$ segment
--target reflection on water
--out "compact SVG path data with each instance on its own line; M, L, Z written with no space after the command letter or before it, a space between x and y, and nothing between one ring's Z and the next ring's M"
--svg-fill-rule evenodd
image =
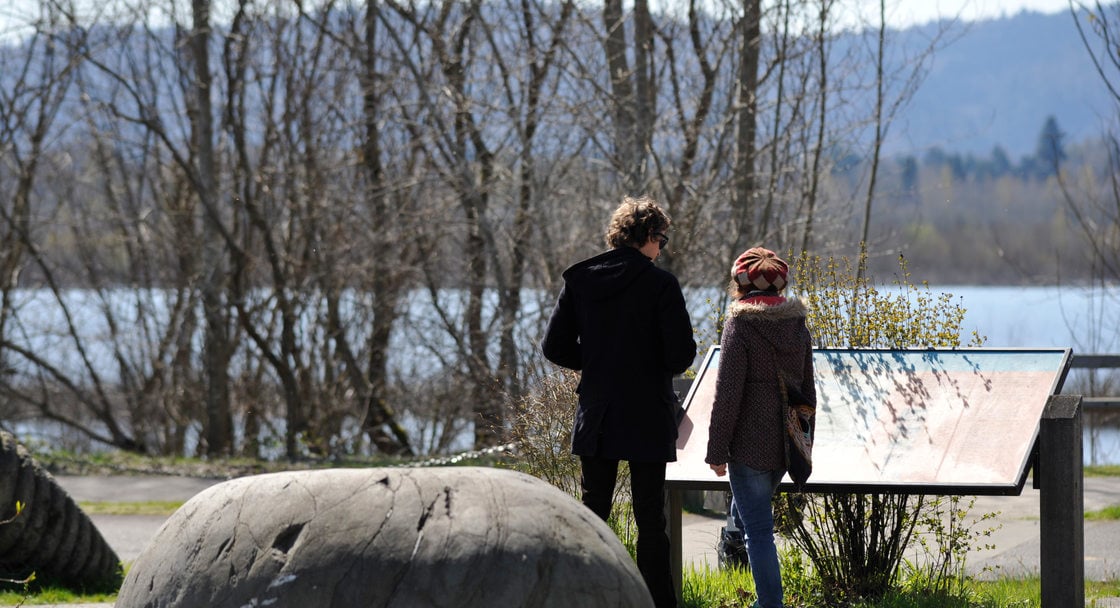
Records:
M1120 465L1120 413L1109 413L1087 412L1083 418L1083 462L1087 465Z

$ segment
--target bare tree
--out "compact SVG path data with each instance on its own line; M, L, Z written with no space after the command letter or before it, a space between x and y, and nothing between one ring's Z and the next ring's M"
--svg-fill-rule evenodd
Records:
M331 146L341 140L312 109L333 103L310 93L321 87L328 38L323 30L307 52L292 17L252 14L243 3L222 40L224 73L216 70L209 51L215 31L205 23L207 4L192 4L193 30L202 31L207 44L177 29L192 55L181 57L161 31L128 26L116 30L120 61L94 45L71 47L94 66L85 93L93 115L102 113L115 125L140 125L147 164L122 168L121 188L106 189L106 200L114 201L118 191L150 192L129 182L128 169L141 169L138 175L167 175L167 187L150 190L157 217L171 217L168 242L175 244L171 267L183 269L171 283L180 286L171 306L172 326L182 332L162 335L147 386L154 386L159 369L183 370L157 384L176 383L168 392L179 392L194 363L193 302L202 302L204 328L223 318L216 328L220 371L207 371L197 384L214 397L225 394L225 401L203 410L203 448L214 454L228 454L232 446L232 390L253 401L240 407L246 447L255 454L258 434L275 419L268 394L235 387L230 374L237 330L250 339L237 367L242 381L264 386L275 378L285 405L285 454L294 458L308 450L325 453L348 415L340 404L348 401L334 371L334 359L308 321L318 303L309 290L321 285L339 286L331 260L336 249L323 246L353 241L331 233L333 227L355 225L351 217L341 215L331 224L325 210L336 209L329 184L344 181L324 174L325 167L349 167L319 158L336 153ZM336 351L357 360L340 333L339 290L323 290L334 313ZM130 268L144 268L143 231L122 238L132 253ZM343 380L360 389L365 385L359 365L351 361ZM206 311L207 281L218 281L217 311ZM204 330L202 370L211 370L215 361L205 344L215 343ZM118 128L100 131L123 143L136 132ZM195 414L186 404L171 416L189 425ZM272 52L288 48L292 41L294 36L295 58ZM175 73L163 61L193 69ZM264 24L270 24L277 37L270 39ZM145 284L132 274L130 285ZM186 115L187 123L177 124L175 117ZM112 162L101 161L109 176ZM178 81L165 78L169 74L182 76ZM179 102L187 111L173 111ZM98 158L116 158L109 151ZM213 98L224 102L216 110Z
M654 28L648 0L634 1L632 12L632 26L627 27L628 20L621 0L604 0L603 17L603 44L612 99L611 115L614 133L614 156L612 160L618 173L624 177L623 188L626 192L641 192L645 186L647 152L650 148L657 107L655 95L657 88L655 77L656 63L654 59ZM632 29L632 42L627 36Z
M1104 139L1108 169L1103 183L1078 184L1056 166L1052 168L1059 181L1067 206L1088 245L1090 267L1095 268L1106 281L1116 281L1120 276L1120 5L1105 3L1070 0L1069 7L1079 34L1091 61L1113 101L1113 116Z
M533 219L545 195L536 188L541 181L537 160L537 136L546 108L550 103L545 88L555 81L555 71L567 27L575 11L575 2L564 0L554 11L547 5L521 2L519 6L510 1L507 11L518 15L517 28L509 32L526 51L511 58L502 45L504 32L495 27L495 20L484 20L481 25L499 72L505 107L517 137L517 151L515 160L516 194L510 222L485 222L482 226L491 258L498 293L499 347L496 374L509 402L520 402L522 390L521 372L525 364L519 352L518 323L523 311L523 292L527 283L525 276L534 246ZM505 413L491 416L489 423L499 428L505 428Z
M454 338L469 381L467 398L475 415L475 446L494 445L503 426L500 396L490 370L487 335L484 325L484 297L490 269L486 246L486 233L497 168L496 154L484 134L480 116L485 104L477 103L472 93L470 77L477 57L470 43L479 35L484 17L481 2L474 1L464 5L454 2L442 2L437 13L423 19L415 6L401 12L417 28L425 33L432 49L431 57L448 94L450 125L437 120L434 137L450 190L453 194L463 226L461 237L464 297L461 317L444 309L441 319L461 318L463 325L444 324ZM437 266L425 265L428 289L436 306L443 309L443 299L439 291L444 285ZM443 109L432 106L428 115L435 118ZM442 124L450 128L445 134L437 133Z
M399 305L404 295L405 284L400 261L374 254L370 261L370 289L373 300L373 315L368 347L368 368L364 383L355 378L354 385L366 387L368 393L364 427L372 442L383 452L401 451L411 453L408 437L399 424L387 397L389 374L389 357L390 341ZM379 2L367 2L364 23L364 41L354 47L360 52L363 108L362 121L364 132L362 162L366 177L365 188L370 216L370 225L384 238L403 228L392 212L394 201L390 196L391 184L382 162L383 152L382 137L383 105L391 81L382 70L378 51L379 30L385 27ZM352 355L336 312L331 312L332 328L338 337L341 350L349 359ZM384 430L385 425L391 430L396 442L389 439ZM355 360L347 366L351 369L359 369ZM331 309L337 311L337 303Z
M39 218L55 212L65 223L33 222L25 243L4 248L7 277L16 258L37 277L53 278L63 307L65 286L87 287L104 335L83 334L83 319L72 302L72 349L86 357L79 374L16 339L6 350L9 368L17 346L37 356L41 396L70 390L92 416L120 416L120 438L157 452L319 457L367 449L389 455L449 449L466 427L479 447L503 441L509 412L539 369L534 344L564 266L602 247L603 222L621 193L640 190L663 201L674 218L673 242L664 259L688 284L718 285L736 248L762 241L777 248L850 239L853 191L830 175L833 150L863 145L855 134L870 124L889 125L891 85L882 87L878 115L858 94L868 81L898 77L856 53L836 54L832 0L693 2L658 12L647 2L582 5L573 1L323 3L315 6L235 1L223 19L207 0L148 0L122 22L91 25L70 14L52 38L80 68L71 121L45 138L81 160L37 192ZM0 321L6 340L26 319L10 309ZM9 203L4 228L17 237L19 211ZM19 124L11 141L30 142L28 126ZM98 437L118 442L99 422L88 429ZM837 124L838 108L854 119ZM47 237L65 246L42 248Z
M925 76L930 60L937 48L948 42L950 33L956 28L953 21L940 22L927 44L914 55L893 61L889 54L886 2L880 0L878 8L878 26L874 31L874 50L872 54L874 98L873 115L870 120L873 131L869 156L869 169L860 229L859 244L861 257L868 255L874 200L882 194L878 189L883 144L897 114L912 98Z
M380 123L384 121L380 100L385 92L378 65L377 36L380 6L369 7L358 29L327 4L316 14L247 16L257 31L232 30L229 39L238 43L227 64L247 66L256 80L256 96L284 111L259 113L230 112L229 129L237 145L246 220L244 244L233 248L244 282L253 287L261 281L251 269L259 258L267 272L268 288L262 301L243 291L237 299L238 317L245 332L279 384L285 405L285 452L289 458L300 458L305 450L316 456L354 449L343 438L349 420L359 426L379 453L412 454L408 433L399 422L387 396L387 350L403 286L399 261L409 255L386 241L400 236L391 208L393 197L381 170ZM350 142L363 153L359 163L338 163L341 142ZM251 124L263 121L267 155L247 143L255 136ZM366 331L365 315L349 303L365 301L364 294L370 294L372 314ZM355 88L347 76L355 67L363 77ZM364 255L375 248L401 256ZM243 41L254 41L263 48L251 53ZM231 99L230 108L244 108L244 98ZM229 76L231 92L243 77ZM353 92L362 103L346 101ZM365 337L364 351L355 346Z
M199 288L202 311L204 370L203 438L206 454L229 455L233 445L229 368L234 349L233 320L228 308L228 251L223 245L230 240L223 221L228 215L219 203L220 178L218 174L212 101L214 85L209 55L211 41L210 4L205 0L193 0L190 6L190 26L176 27L172 39L149 30L147 38L133 35L142 28L140 23L99 29L102 38L67 45L70 55L82 59L89 72L85 77L86 104L118 121L141 129L159 145L171 164L179 173L170 178L192 194L183 210L194 215L176 217L181 226L198 223L187 230L201 248L180 252L192 285ZM67 26L76 32L86 29L72 12ZM178 104L187 123L179 123L168 110ZM178 68L168 74L168 66ZM146 54L137 55L141 47Z
M205 401L206 423L205 427L206 453L211 456L229 455L233 448L233 427L230 403L230 362L233 355L232 320L225 299L229 293L229 272L228 255L223 242L224 218L219 200L219 180L216 155L213 100L214 84L210 54L212 31L210 0L191 0L191 30L182 35L182 43L188 54L183 62L192 72L185 73L187 110L191 128L190 157L186 164L203 212L201 236L206 267L200 267L203 312L205 321L204 342L204 366L207 375Z
M505 425L503 389L515 388L517 363L512 338L518 313L528 238L526 206L515 210L513 248L521 250L512 256L503 255L492 213L499 175L499 156L505 152L492 147L489 130L498 111L511 113L524 154L530 154L536 125L542 76L523 81L503 57L501 48L496 48L498 29L481 2L463 3L445 2L438 6L393 4L394 9L432 49L424 65L410 59L409 68L415 78L423 74L437 79L449 94L436 96L422 90L420 111L410 121L425 146L425 158L442 177L462 229L456 234L438 228L429 232L422 244L425 283L443 330L451 338L468 387L467 398L473 412L476 446L489 446L500 442ZM491 360L486 292L491 280L498 284L500 346L497 372ZM441 269L449 260L439 255L449 239L454 239L461 254L456 265L466 269L449 286ZM548 52L533 65L545 75L555 51ZM494 99L480 99L476 91L490 88L505 94ZM534 16L531 7L522 8L521 22ZM447 287L462 286L461 297L452 296ZM399 50L407 55L404 38L396 38ZM487 40L490 45L489 64L482 57ZM515 105L515 99L529 101L529 107ZM528 92L521 96L523 82L529 82ZM448 307L449 300L460 302L458 307ZM502 99L512 102L503 110ZM532 199L521 198L524 205Z
M753 199L758 196L756 169L756 158L758 111L759 78L762 8L760 0L743 0L743 13L738 26L741 47L737 94L739 111L737 121L734 211L737 221L736 227L739 240L731 246L733 250L742 249L745 243L762 236L752 229L754 222Z
M70 83L72 66L66 64L66 57L57 55L48 33L36 30L26 43L22 55L9 52L0 54L0 67L5 75L0 91L0 158L5 162L0 177L0 188L4 195L0 207L0 373L8 372L4 362L10 355L3 346L11 331L10 325L15 308L14 293L20 282L20 276L28 263L28 248L34 245L32 231L33 204L32 191L44 159L46 139Z
M33 406L39 416L66 424L93 439L128 450L144 450L143 441L131 435L116 417L109 390L95 366L80 329L82 321L74 315L63 285L43 244L39 222L50 222L51 216L36 199L36 183L44 167L62 159L51 155L47 143L56 134L54 129L79 68L79 60L67 51L69 44L85 44L85 33L72 30L61 36L54 34L56 29L66 32L64 12L56 5L41 6L42 18L19 53L3 54L6 82L0 94L0 152L8 166L0 176L0 187L9 186L0 209L0 335L0 394L15 402ZM62 314L62 339L76 350L75 370L68 370L46 358L23 339L27 335L14 294L21 284L21 274L32 266L46 288L46 297L56 302ZM4 363L20 366L24 373L4 369ZM83 414L89 414L98 426L86 424Z
M816 22L818 29L814 38L817 49L819 87L815 102L817 114L815 129L815 140L812 144L811 154L805 156L804 172L807 176L804 199L806 217L802 231L800 251L809 252L813 243L814 220L818 202L818 189L823 169L822 164L822 154L826 145L826 135L829 95L829 57L830 39L828 27L834 0L817 0L819 7L819 18ZM807 132L806 137L811 137Z
M720 164L715 155L706 155L701 151L710 145L720 146L711 124L714 114L727 105L716 101L721 66L732 61L734 47L732 37L720 31L716 22L702 11L698 2L690 1L688 7L687 18L682 31L674 20L667 20L655 29L664 51L665 76L659 80L665 83L667 96L671 103L668 109L673 118L667 122L675 127L682 141L680 146L665 150L651 146L650 155L654 169L654 190L662 193L664 205L674 220L674 245L662 253L663 264L671 270L677 270L677 251L696 250L696 245L708 237L700 226L707 219L702 202L708 193L717 188Z

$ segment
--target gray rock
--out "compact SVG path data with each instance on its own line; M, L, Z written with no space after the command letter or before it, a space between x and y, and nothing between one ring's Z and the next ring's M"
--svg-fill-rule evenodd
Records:
M635 564L610 529L574 499L539 479L509 470L467 467L408 469L340 469L278 473L236 479L213 486L188 501L164 525L129 570L115 608L280 607L305 608L396 607L641 607L653 605Z

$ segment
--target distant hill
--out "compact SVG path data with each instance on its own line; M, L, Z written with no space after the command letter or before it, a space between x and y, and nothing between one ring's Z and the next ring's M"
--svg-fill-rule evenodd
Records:
M988 157L995 145L1002 146L1013 162L1034 151L1043 122L1053 114L1069 145L1100 134L1111 107L1108 92L1092 64L1068 12L1049 14L1025 11L1010 17L954 24L951 43L935 52L928 75L910 102L892 124L884 150L885 155L921 154L936 145L948 152ZM912 50L925 48L938 27L933 23L891 32L891 44ZM838 40L838 46L868 43L850 38ZM870 97L858 103L871 103Z
M887 154L917 153L936 145L950 151L987 156L996 144L1001 145L1014 160L1033 152L1046 116L1054 115L1069 144L1100 134L1110 108L1108 93L1093 66L1079 36L1072 16L1067 12L1052 14L1023 12L1011 17L969 23L958 26L959 38L936 53L927 79L893 126L886 149ZM935 29L933 25L917 26L896 33L896 43L921 47Z

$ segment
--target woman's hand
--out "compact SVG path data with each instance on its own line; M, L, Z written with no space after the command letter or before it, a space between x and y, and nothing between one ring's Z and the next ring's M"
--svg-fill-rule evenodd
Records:
M716 473L717 477L722 477L726 475L726 471L727 467L726 463L722 464L711 464L709 465L712 471Z

